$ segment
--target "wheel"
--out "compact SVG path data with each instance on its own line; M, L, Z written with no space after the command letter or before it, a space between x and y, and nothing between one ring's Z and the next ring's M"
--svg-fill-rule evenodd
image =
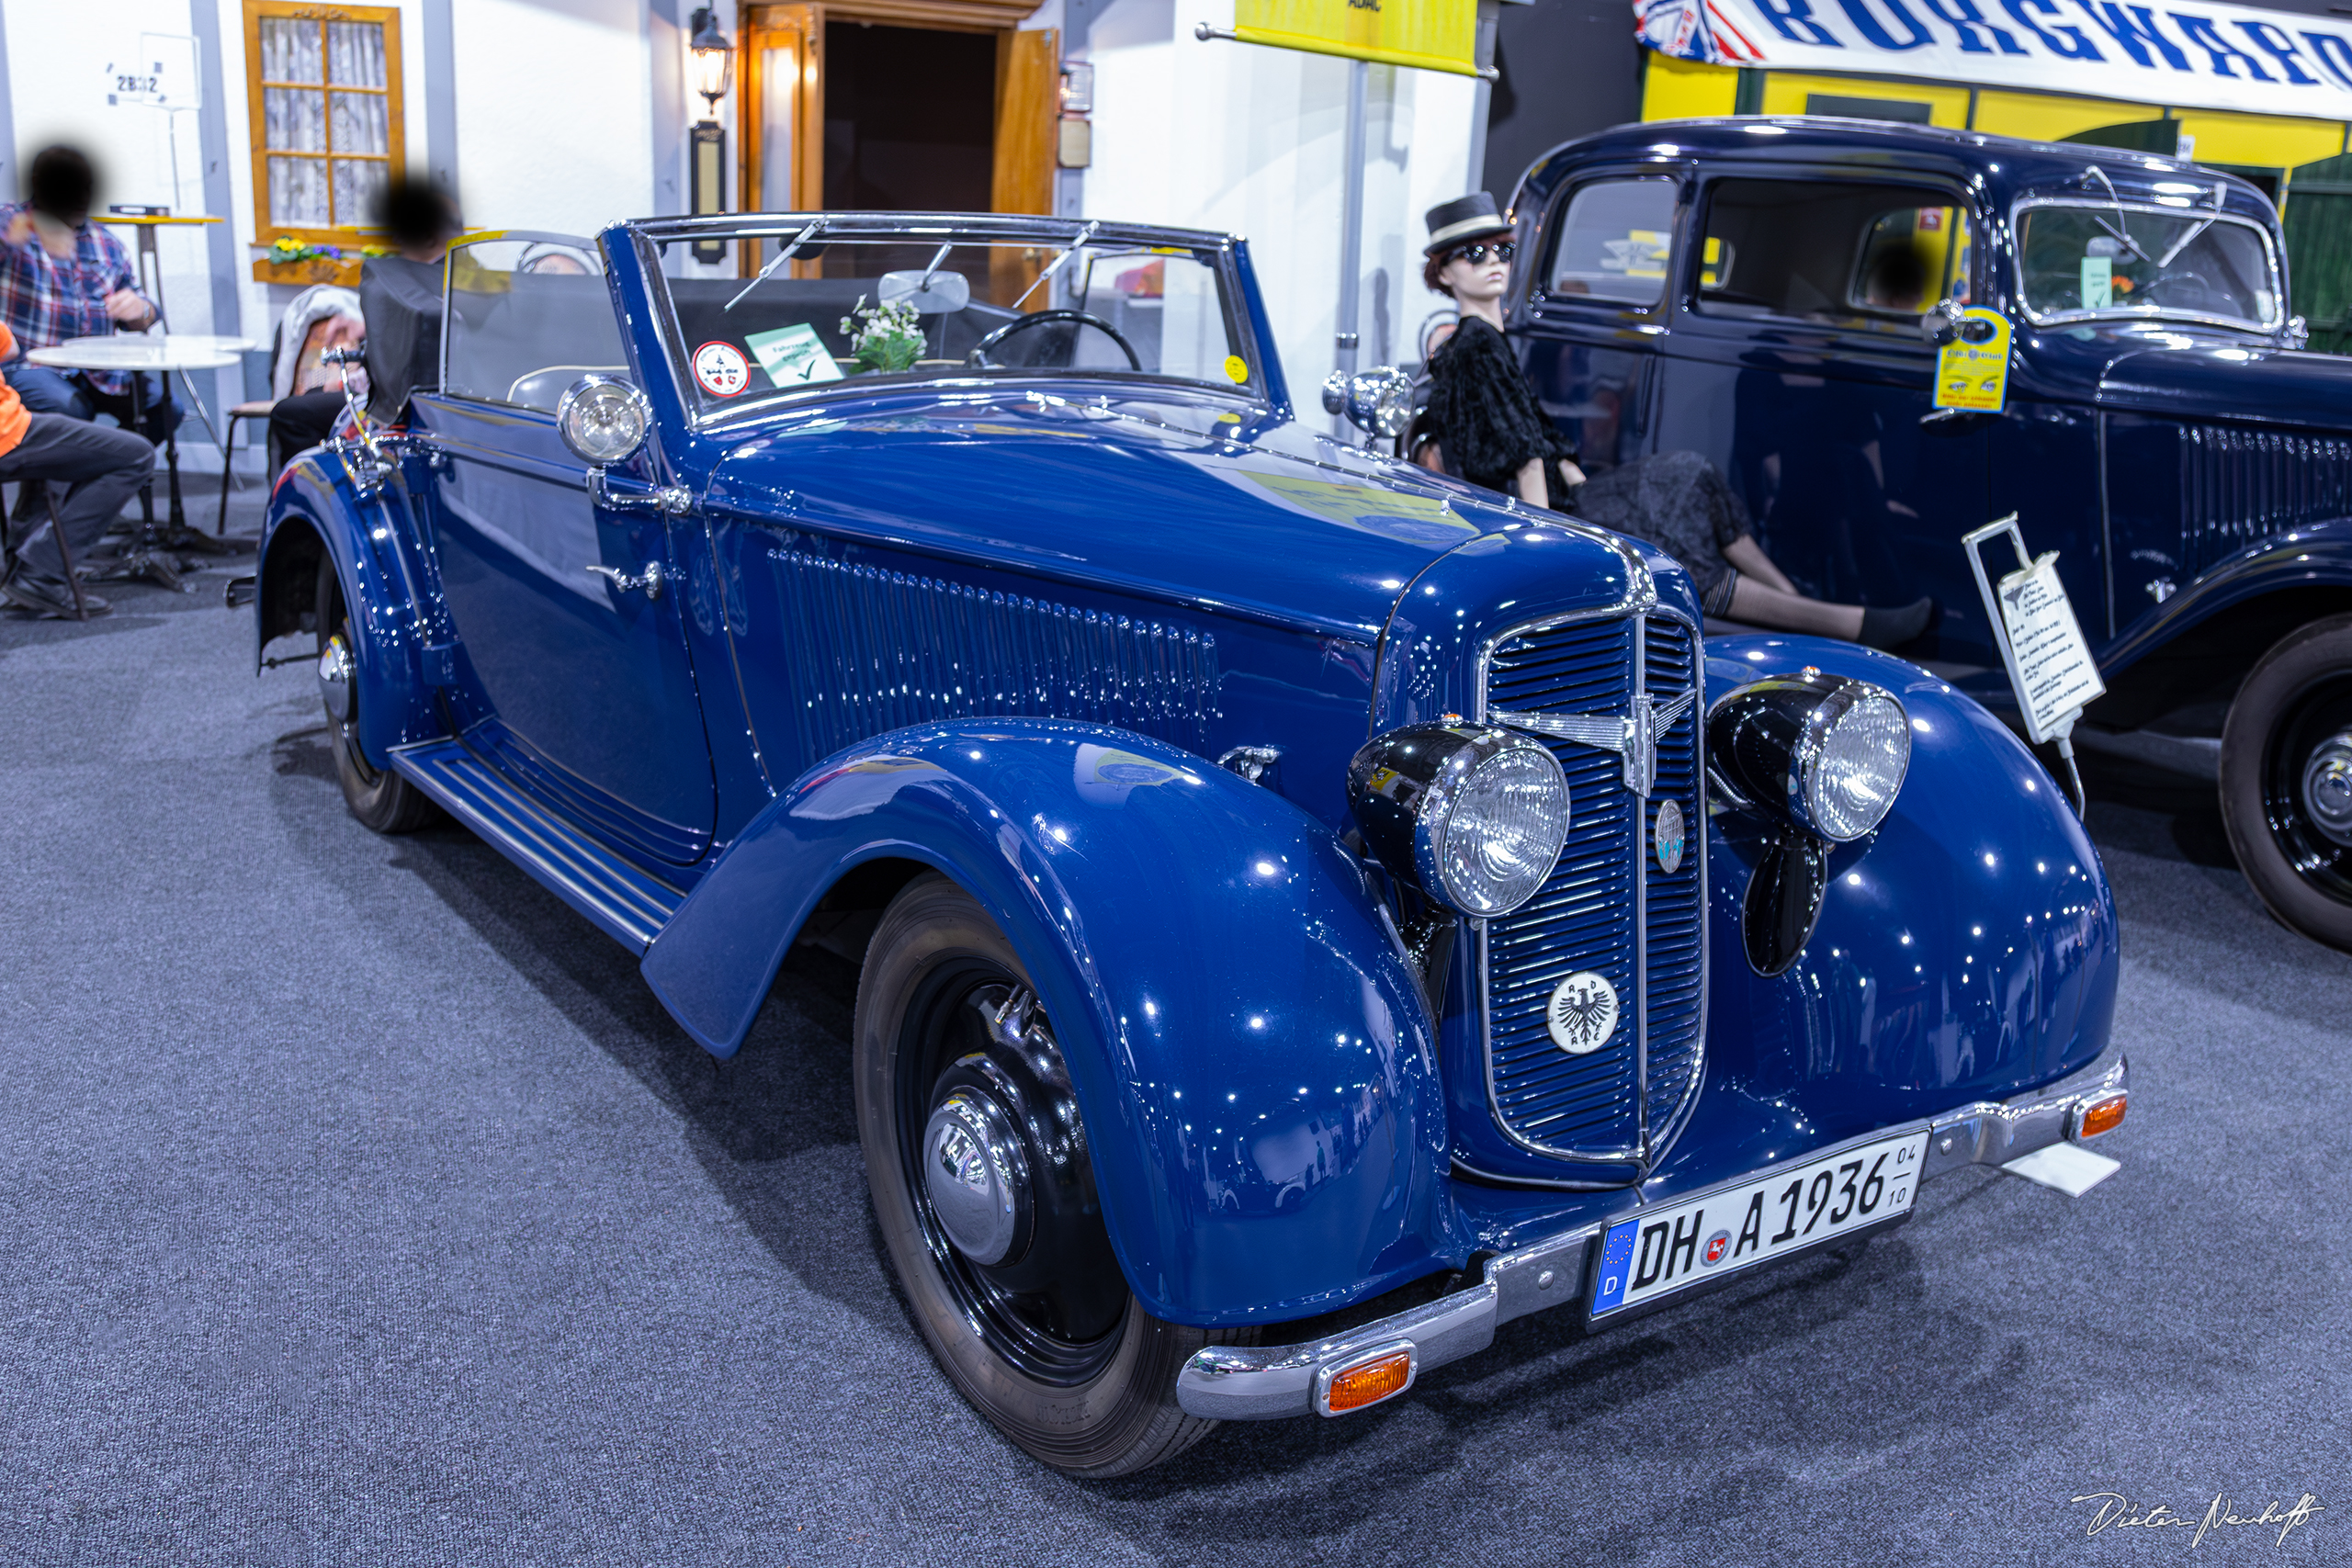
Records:
M1187 1416L1175 1401L1175 1378L1185 1360L1205 1345L1247 1342L1254 1330L1207 1330L1158 1321L1132 1297L1114 1257L1097 1198L1084 1127L1054 1032L1008 940L970 895L946 878L928 874L903 888L882 917L867 953L855 1003L854 1070L861 1139L879 1227L922 1335L959 1391L1016 1444L1053 1467L1085 1478L1126 1474L1182 1452L1217 1424Z
M381 834L411 832L434 821L440 813L430 798L401 776L372 767L357 744L358 679L351 627L333 560L322 556L317 571L316 620L321 648L316 671L342 790L349 811L362 824Z
M2352 615L2311 623L2280 640L2256 664L2233 699L2225 724L2221 755L2220 796L2224 826L2240 865L2263 902L2289 927L2339 949L2352 950Z

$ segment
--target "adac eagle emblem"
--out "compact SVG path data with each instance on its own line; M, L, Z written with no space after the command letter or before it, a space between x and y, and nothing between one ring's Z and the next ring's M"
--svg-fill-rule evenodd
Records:
M1564 978L1552 991L1547 1012L1547 1026L1552 1038L1563 1050L1574 1055L1588 1054L1600 1048L1612 1036L1621 1011L1618 996L1608 978L1595 972L1581 972Z

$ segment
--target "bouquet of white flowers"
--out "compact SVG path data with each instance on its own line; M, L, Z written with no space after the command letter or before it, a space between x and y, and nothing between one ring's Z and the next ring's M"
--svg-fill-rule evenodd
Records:
M926 345L918 313L910 300L867 305L862 294L851 315L842 318L841 331L849 336L854 357L867 369L888 373L910 369L922 356Z

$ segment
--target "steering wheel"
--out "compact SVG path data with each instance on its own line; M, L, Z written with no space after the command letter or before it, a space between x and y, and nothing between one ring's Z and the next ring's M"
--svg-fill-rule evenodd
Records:
M1132 370L1141 373L1140 358L1126 339L1110 322L1087 312L1067 309L1049 309L1018 318L988 333L977 343L964 362L968 368L1000 368L989 357L989 351L1013 333L1049 322L1067 321L1093 327L1111 338L1125 356Z
M2177 285L2191 297L2175 301L2182 306L2194 306L2207 303L2221 291L2214 288L2211 282L2199 273L2183 268L2177 271L2166 270L2154 278L2142 285L2138 293L2152 295Z

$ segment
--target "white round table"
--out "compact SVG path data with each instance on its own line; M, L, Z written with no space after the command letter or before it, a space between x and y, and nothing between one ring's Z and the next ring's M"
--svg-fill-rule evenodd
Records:
M175 371L224 368L237 364L241 354L256 346L252 339L206 334L149 334L127 333L71 339L61 344L29 350L24 357L33 365L52 368L130 375L134 426L143 428L145 414L144 373L166 378ZM187 525L177 468L175 432L167 431L164 443L168 493L167 520L159 532L154 519L152 487L141 491L143 527L120 559L90 575L106 579L148 576L172 588L188 590L179 580L186 565L166 551L195 549L216 553L227 547Z

